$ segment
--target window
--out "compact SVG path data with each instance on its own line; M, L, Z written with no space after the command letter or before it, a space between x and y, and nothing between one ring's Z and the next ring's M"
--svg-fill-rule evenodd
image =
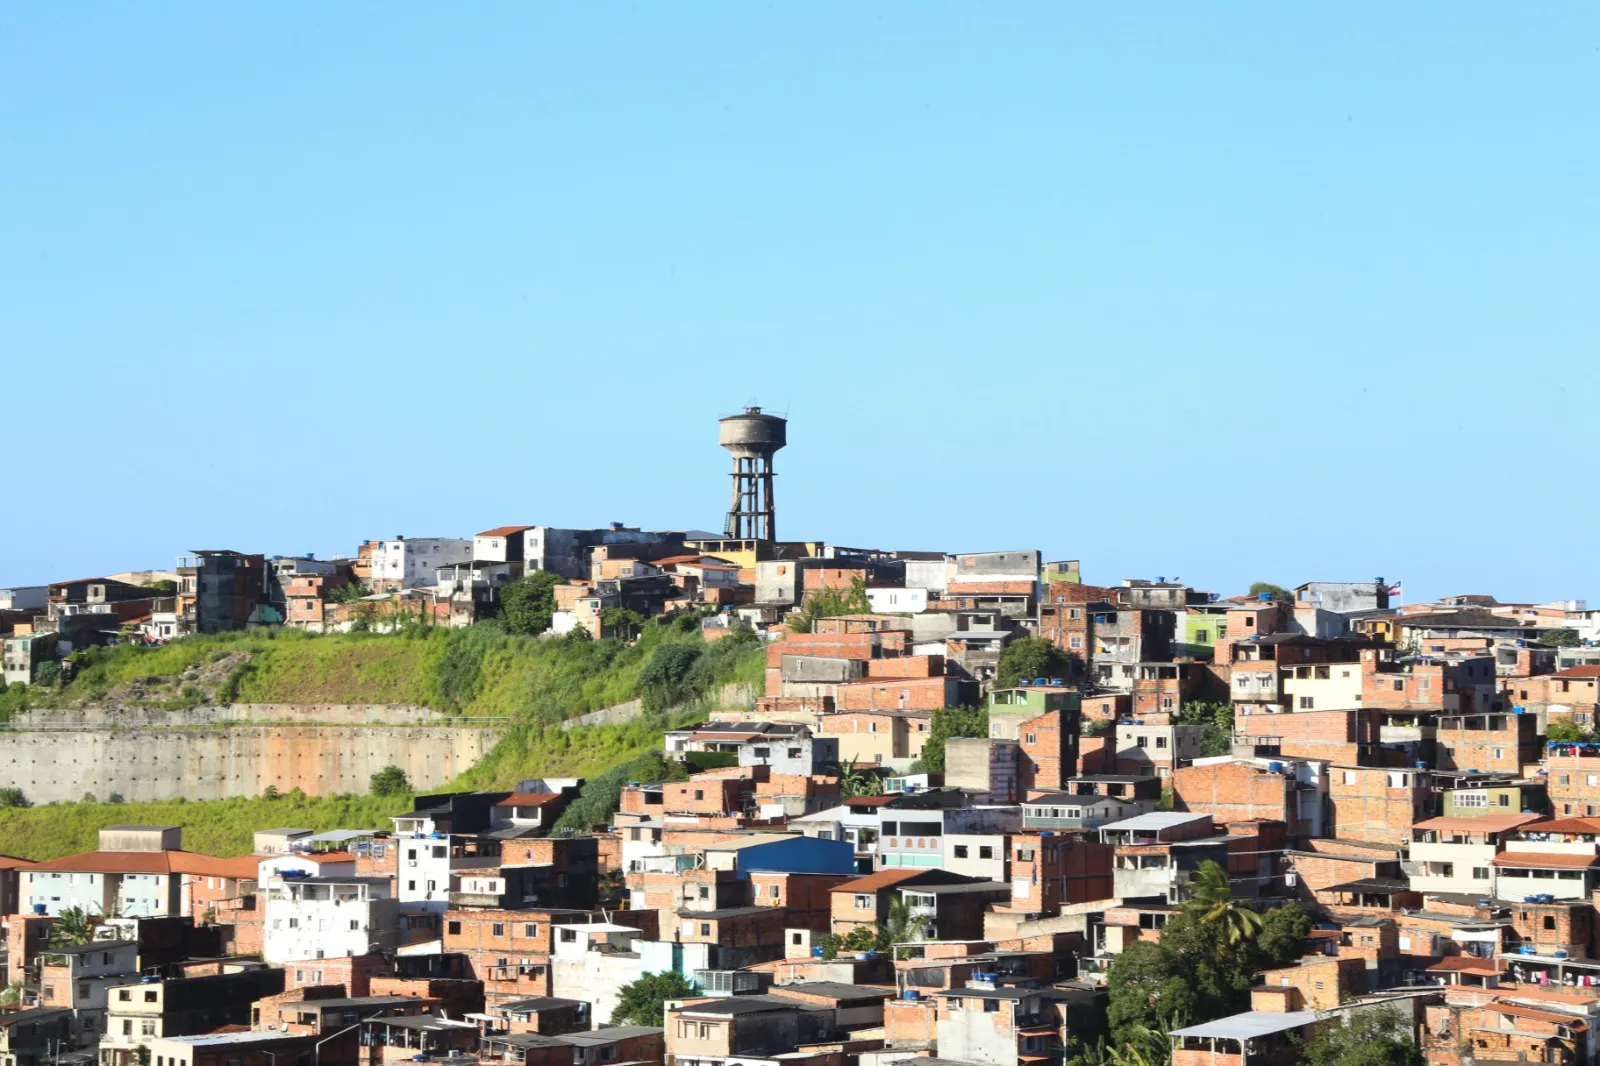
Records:
M696 800L704 800L704 792L700 788L693 791L693 798Z
M993 859L993 850L992 846L980 846L979 851L979 859Z
M954 857L960 859L964 859L968 858L968 847L965 845L956 845L954 848Z
M1357 774L1352 771L1343 771L1343 784L1348 785L1352 785L1356 784Z
M709 890L708 886L699 886L697 891L699 899L709 899Z
M1139 748L1148 748L1149 744L1149 738L1146 736L1140 736L1136 738L1136 743Z
M787 748L787 758L792 759L798 759L802 758L802 748Z
M700 935L704 937L709 937L711 934L711 924L708 922L702 922L700 925Z
M451 921L447 923L447 932L451 935L460 935L462 930L461 921Z
M1491 875L1490 869L1485 867L1474 867L1472 871L1472 877L1474 880L1485 881L1489 880Z
M856 909L871 909L874 905L874 896L867 894L856 894L854 897L854 905Z
M1312 709L1314 704L1313 696L1300 696L1298 700L1298 705L1299 709Z
M781 886L776 883L769 885L769 897L775 899L780 898L781 894Z
M1156 746L1158 749L1167 747L1167 737L1163 736L1156 736Z
M1027 733L1025 736L1025 743L1032 745L1036 743L1036 734L1032 733Z
M523 929L523 935L527 938L536 938L538 935L538 923L525 923Z
M1552 915L1545 915L1542 919L1542 929L1552 931L1556 929L1556 918Z
M577 930L570 928L562 928L560 931L560 941L564 943L575 943L577 940Z
M1455 797L1455 806L1462 808L1483 808L1487 806L1487 793L1479 792L1458 792Z
M158 994L156 990L146 990L144 994L144 1002L149 1003L157 1002Z
M1504 758L1504 749L1496 747L1492 751L1492 757L1497 760Z
M804 937L803 933L798 931L791 932L791 945L802 945Z
M141 1035L148 1036L154 1036L156 1029L156 1022L152 1019L148 1019L141 1022Z

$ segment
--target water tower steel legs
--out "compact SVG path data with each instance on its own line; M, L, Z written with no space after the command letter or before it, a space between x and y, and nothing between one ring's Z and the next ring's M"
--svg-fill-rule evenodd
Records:
M731 475L732 485L731 507L727 517L725 532L732 539L774 540L776 536L772 460L770 456L735 456Z

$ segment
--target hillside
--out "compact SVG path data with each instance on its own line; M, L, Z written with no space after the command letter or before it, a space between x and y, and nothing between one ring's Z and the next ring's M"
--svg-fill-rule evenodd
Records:
M89 650L74 657L72 680L63 686L8 691L0 700L0 711L109 703L175 708L206 703L371 703L416 705L458 715L509 717L523 721L554 722L651 693L646 671L662 651L664 660L689 661L686 673L667 672L657 705L686 702L728 681L760 684L763 666L753 636L703 643L695 618L645 627L635 643L567 639L549 640L507 635L491 623L461 629L415 626L394 634L356 633L321 635L274 629L191 637L152 649L131 645Z
M116 647L81 656L70 684L4 693L6 709L120 702L154 706L190 706L207 702L414 704L460 715L511 717L515 722L489 755L450 786L462 789L509 788L524 777L581 777L601 779L587 810L603 810L623 770L659 753L663 729L696 719L700 700L731 681L761 689L763 650L753 635L737 635L706 644L696 623L649 624L632 646L613 641L545 640L508 636L490 624L457 631L422 627L402 633L313 636L274 630L189 638L157 648ZM356 795L309 797L291 794L272 799L257 797L208 802L78 803L0 810L0 853L43 859L94 848L97 829L114 824L182 824L186 849L224 855L247 853L253 830L287 824L306 828L381 827L410 800ZM559 728L568 717L639 698L647 710L625 724Z

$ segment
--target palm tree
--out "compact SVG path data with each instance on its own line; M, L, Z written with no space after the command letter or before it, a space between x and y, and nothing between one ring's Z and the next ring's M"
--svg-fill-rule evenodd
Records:
M840 793L842 798L849 799L858 796L881 795L883 788L881 778L864 768L852 759L847 765L841 768L840 779Z
M1189 895L1188 904L1193 907L1202 923L1221 923L1230 944L1255 936L1262 927L1262 917L1258 912L1242 905L1235 899L1225 871L1215 861L1207 860L1202 862L1196 876L1188 884Z
M891 902L885 932L889 947L902 943L921 939L927 934L928 924L926 917L913 915L909 904L902 895Z
M83 909L78 907L70 907L63 910L58 917L51 934L51 945L57 947L69 947L90 943L94 938L94 926Z

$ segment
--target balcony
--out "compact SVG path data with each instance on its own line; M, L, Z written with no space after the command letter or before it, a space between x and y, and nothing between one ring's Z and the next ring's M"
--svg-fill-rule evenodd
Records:
M727 996L745 994L759 994L771 979L771 975L754 971L734 970L696 970L694 974L694 981L702 993L708 996Z

